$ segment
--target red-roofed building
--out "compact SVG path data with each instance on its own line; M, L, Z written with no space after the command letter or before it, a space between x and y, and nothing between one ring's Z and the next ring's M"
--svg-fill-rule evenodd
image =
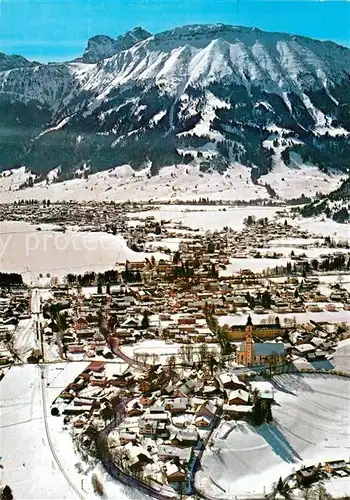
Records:
M104 371L105 366L105 362L103 361L92 361L87 368L87 370L95 372L100 372Z

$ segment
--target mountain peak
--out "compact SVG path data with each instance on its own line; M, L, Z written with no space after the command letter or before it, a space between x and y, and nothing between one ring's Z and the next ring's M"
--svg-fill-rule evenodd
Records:
M108 58L122 51L130 48L137 43L150 37L151 33L148 32L141 27L136 27L122 35L119 36L115 39L106 35L96 35L89 39L88 42L87 47L83 55L82 61L86 63L96 63L103 59Z
M30 67L35 65L39 63L32 62L19 55L7 55L1 52L0 53L0 71L7 71L15 68L24 67Z
M150 36L143 28L137 27L115 39L105 35L97 35L90 39L84 57L85 64L64 63L23 68L0 72L0 97L4 110L0 117L0 126L9 131L0 137L0 169L22 164L36 172L62 167L62 178L88 162L95 171L127 164L137 170L152 165L152 176L161 168L190 163L202 172L216 171L223 172L233 165L246 166L254 184L263 174L268 187L277 183L279 172L283 171L283 179L278 181L282 190L287 192L292 184L288 184L287 167L303 175L304 164L315 175L322 177L322 186L327 172L339 171L347 174L350 168L349 157L350 118L347 97L350 86L350 49L296 35L261 31L257 28L212 24L186 26Z

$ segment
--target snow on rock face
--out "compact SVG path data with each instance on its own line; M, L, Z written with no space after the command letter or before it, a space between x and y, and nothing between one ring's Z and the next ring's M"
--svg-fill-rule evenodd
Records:
M71 91L77 90L78 82L75 81L74 73L68 65L62 64L56 64L48 65L40 64L33 68L29 67L22 67L4 72L0 72L0 94L12 101L28 102L32 101L47 105L54 111L60 106L63 98Z
M270 91L278 89L285 91L294 91L300 87L307 88L322 87L325 82L330 90L334 83L339 83L345 78L349 78L350 50L335 44L282 34L263 32L255 29L221 25L197 25L176 29L153 36L139 27L114 40L108 36L98 35L90 39L82 61L86 63L95 63L105 58L111 58L100 63L93 73L93 79L86 87L99 92L102 83L110 89L131 81L153 81L163 85L166 91L192 84L205 85L212 81L226 80L246 86L252 81ZM14 85L17 78L24 81L31 80L31 87L35 86L35 79L39 80L37 88L32 90L30 97L35 98L39 93L39 86L46 88L53 81L68 79L69 70L65 76L67 65L42 65L35 69L31 79L31 73L20 68L14 73L2 74L0 80L0 91L7 91Z
M15 191L17 191L26 183L28 183L30 178L34 181L36 176L30 171L28 171L25 167L21 167L16 169L6 170L0 173L0 193Z
M130 80L130 75L139 80L151 80L166 83L166 90L172 90L174 86L173 78L177 83L177 88L192 84L205 85L213 81L229 81L247 86L251 80L269 91L283 90L289 91L301 88L322 88L319 74L328 75L328 86L349 77L350 57L347 49L328 42L320 42L302 37L295 37L246 28L220 25L208 26L204 25L179 28L153 36L137 44L124 54L117 54L101 66L100 71L105 73L112 65L114 82L125 83ZM131 64L131 68L139 67L137 73L126 69ZM156 62L163 61L160 67Z
M208 142L217 160L213 165L203 164L202 171L210 168L223 170L234 162L256 168L260 176L270 172L275 163L288 163L290 156L284 134L288 134L288 144L293 154L296 144L306 145L305 150L300 153L304 160L325 170L334 167L346 172L348 152L346 141L349 130L349 119L344 96L350 84L350 50L332 43L278 33L269 33L251 28L215 24L187 26L154 35L137 28L116 39L98 35L89 40L87 49L81 61L23 67L0 72L0 99L6 103L6 124L13 149L7 147L5 159L0 158L0 165L5 169L21 163L36 171L51 170L61 165L62 173L73 172L83 164L89 164L96 171L128 163L136 169L142 169L147 158L153 166L152 175L165 166L184 163L180 151L202 152L201 148ZM278 128L279 149L269 147L277 137L272 127ZM271 158L271 149L275 150L278 162ZM63 146L61 155L54 154ZM46 156L49 147L54 152Z
M0 71L7 71L15 68L22 67L32 67L39 63L37 63L29 61L23 57L18 55L13 55L9 56L1 52L0 53Z
M81 60L86 63L95 63L103 59L110 57L118 52L128 49L140 41L150 37L152 35L140 27L138 27L114 39L105 35L97 35L89 39L87 47Z

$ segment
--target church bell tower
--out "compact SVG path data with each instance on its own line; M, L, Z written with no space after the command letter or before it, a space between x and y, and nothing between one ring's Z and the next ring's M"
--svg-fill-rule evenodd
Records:
M253 363L253 340L252 338L253 328L251 316L249 314L247 321L245 332L246 348L246 365L250 367Z

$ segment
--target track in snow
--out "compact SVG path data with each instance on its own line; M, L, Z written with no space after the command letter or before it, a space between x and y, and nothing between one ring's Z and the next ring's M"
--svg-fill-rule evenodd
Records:
M45 367L41 366L41 385L42 399L44 422L46 435L49 446L54 459L58 467L67 481L72 490L73 490L79 499L84 500L86 499L79 490L78 490L69 477L61 463L57 455L53 444L51 438L48 424L47 419L46 394L45 389Z

